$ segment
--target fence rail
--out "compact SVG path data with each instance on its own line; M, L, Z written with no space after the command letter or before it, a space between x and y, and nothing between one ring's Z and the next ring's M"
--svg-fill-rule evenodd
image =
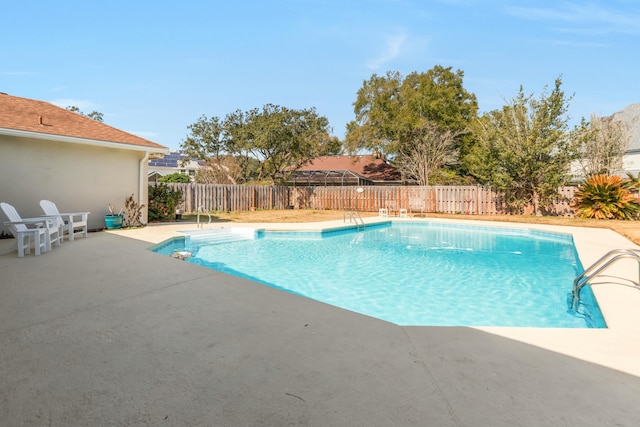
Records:
M184 184L169 184L173 189L182 189L184 200L180 208L187 212L194 212L200 207L210 211L247 211L253 209L284 209L288 207L299 209L323 209L369 211L374 212L381 208L397 211L402 208L414 213L460 213L480 215L490 215L505 214L508 210L504 202L504 194L483 186L344 186L326 187L250 186L188 183ZM558 190L560 195L546 211L547 214L561 216L573 216L573 211L570 206L576 187L562 187ZM525 209L525 213L532 213L530 208Z

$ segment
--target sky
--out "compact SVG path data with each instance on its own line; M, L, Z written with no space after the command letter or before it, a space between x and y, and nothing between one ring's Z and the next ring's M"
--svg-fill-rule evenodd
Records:
M314 107L320 115L327 117L335 135L343 140L347 123L354 119L353 105L359 88L374 74L425 72L437 65L464 72L464 89L476 95L481 113L500 108L517 94L520 87L537 98L561 76L565 93L573 96L569 105L570 124L595 114L606 117L640 100L640 3L636 0L553 1L539 0L297 0L112 1L27 0L3 3L0 39L0 91L15 96L46 101L62 107L77 106L85 113L101 111L105 123L176 150L189 134L188 126L203 116L224 118L227 114L272 104L298 109Z

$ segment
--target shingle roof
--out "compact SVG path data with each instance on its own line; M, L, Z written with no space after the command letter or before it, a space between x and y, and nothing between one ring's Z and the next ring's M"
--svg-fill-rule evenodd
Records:
M159 149L166 152L166 147L131 134L84 116L56 106L47 102L17 97L0 93L0 129L7 129L83 139L118 143Z
M401 179L400 173L392 166L386 163L383 159L377 158L371 155L358 155L354 156L324 156L313 159L313 161L297 169L297 171L330 171L347 170L355 173L372 181L396 181Z

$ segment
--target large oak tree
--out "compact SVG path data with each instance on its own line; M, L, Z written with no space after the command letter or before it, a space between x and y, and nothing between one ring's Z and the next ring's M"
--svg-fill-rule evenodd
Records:
M364 149L384 154L400 168L407 178L413 178L424 184L424 174L416 175L415 168L405 168L412 163L408 157L419 152L424 160L436 168L457 163L454 158L459 152L466 153L471 145L470 134L465 132L469 127L470 122L476 119L478 106L475 95L466 91L463 85L463 71L454 71L449 67L436 66L429 71L422 73L414 72L404 77L397 72L389 72L384 76L373 75L359 90L354 105L355 119L347 125L346 148L353 152ZM448 152L444 156L437 154L447 161L430 159L436 134L454 136L453 143L440 144L439 148L447 147ZM432 146L424 146L425 142Z
M182 144L182 148L191 156L205 160L218 158L220 167L224 167L223 160L229 162L229 155L236 159L245 171L258 162L256 180L268 179L273 183L281 181L289 170L293 170L317 156L337 153L342 149L338 139L330 134L330 126L327 118L319 115L314 108L304 109L292 109L267 103L263 108L255 108L245 112L240 110L228 114L223 121L216 117L208 119L204 116L195 123L189 126L190 134Z

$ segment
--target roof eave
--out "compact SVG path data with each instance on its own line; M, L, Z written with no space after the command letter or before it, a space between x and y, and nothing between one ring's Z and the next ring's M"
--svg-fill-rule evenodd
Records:
M37 139L78 144L101 147L105 148L124 149L132 151L136 151L162 154L166 154L170 151L168 147L154 147L132 144L81 138L60 135L18 130L5 128L0 128L0 135Z

